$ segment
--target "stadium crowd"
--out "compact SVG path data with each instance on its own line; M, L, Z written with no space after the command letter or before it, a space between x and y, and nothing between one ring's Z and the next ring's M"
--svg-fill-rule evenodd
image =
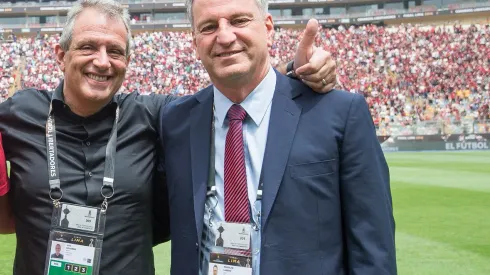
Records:
M490 27L485 25L474 25L465 29L459 26L443 27L403 25L388 28L372 25L322 29L317 39L317 45L331 52L337 62L338 83L339 88L363 94L370 106L373 119L380 128L396 125L412 125L421 121L444 121L450 123L466 121L490 120L489 106L490 102ZM131 63L121 92L159 93L185 95L191 94L209 84L209 78L202 65L195 57L191 35L187 32L153 32L134 35ZM53 48L59 38L58 34L39 38L20 38L0 44L0 102L10 95L18 86L53 89L58 85L62 75L56 63ZM273 67L281 61L291 60L297 42L301 35L301 30L280 29L275 32L275 43L270 49Z

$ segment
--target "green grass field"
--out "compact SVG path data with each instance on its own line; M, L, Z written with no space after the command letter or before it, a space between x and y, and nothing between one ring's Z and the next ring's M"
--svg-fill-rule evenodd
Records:
M390 166L392 190L397 228L397 252L399 275L490 275L490 152L460 152L454 153L438 152L436 153L390 153L386 155ZM0 236L0 275L12 274L11 268L15 246L15 238L11 236ZM162 275L169 274L169 245L161 245L155 249L157 274Z

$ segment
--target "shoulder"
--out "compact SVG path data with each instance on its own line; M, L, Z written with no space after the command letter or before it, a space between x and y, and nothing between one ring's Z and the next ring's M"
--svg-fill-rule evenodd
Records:
M143 112L147 113L151 117L156 119L160 111L170 104L172 102L179 98L171 95L153 94L147 95L143 95L137 92L133 92L131 93L123 93L115 95L115 100L118 104L123 112Z
M316 92L300 81L287 78L281 86L285 87L284 83L286 83L291 94L289 94L297 106L302 109L302 115L304 119L317 125L329 125L339 129L344 129L346 125L352 118L361 116L367 120L371 119L368 106L363 95L336 89L324 94Z
M211 86L201 90L195 94L190 96L181 97L173 101L160 111L159 124L161 128L162 134L166 132L171 131L171 129L179 128L185 125L189 125L189 121L191 120L191 115L197 114L199 117L199 112L204 112L206 108L201 108L207 106L212 106L212 96L213 94Z
M170 103L166 106L165 110L162 111L162 115L168 116L177 114L188 115L190 110L198 104L203 102L209 99L209 97L213 95L213 90L212 86L209 86L203 89L192 95L180 97Z
M318 93L313 90L308 86L301 81L284 76L279 75L277 83L279 92L282 89L286 90L290 90L293 97L298 96L297 101L303 104L309 104L322 105L330 110L336 110L348 108L354 101L364 100L364 97L362 95L345 91L344 90L334 89L327 93Z
M41 117L46 116L49 110L49 105L51 100L52 92L44 90L40 90L32 88L21 90L16 92L6 101L0 104L0 116L8 115L14 118L14 119L11 121L15 123L15 118L19 118L20 113L23 118L33 117L37 118Z
M133 92L131 93L122 93L115 95L115 99L120 106L127 105L131 106L134 105L143 105L149 108L156 108L161 109L159 108L164 107L171 102L177 99L178 97L172 95L154 94L147 95L143 95L137 92Z
M53 92L45 90L40 90L33 88L28 88L15 92L13 96L8 99L11 100L11 105L22 108L27 108L38 105L45 105L50 103Z

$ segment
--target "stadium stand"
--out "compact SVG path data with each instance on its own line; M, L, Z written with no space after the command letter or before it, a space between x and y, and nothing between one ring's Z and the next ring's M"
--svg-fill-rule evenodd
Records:
M363 94L370 106L374 122L383 134L389 134L391 125L407 126L423 121L443 121L450 122L489 120L490 88L490 27L486 25L475 25L465 28L458 26L422 26L404 25L388 27L366 25L358 27L323 28L316 44L331 52L338 64L338 76L339 88ZM195 57L190 32L148 32L135 35L133 41L132 60L121 92L159 93L185 95L191 94L209 84L209 78L202 65ZM14 38L9 41L0 42L0 101L5 100L13 91L22 87L35 87L43 89L54 89L58 84L62 75L56 64L53 48L59 39L58 35L45 35L37 38ZM278 29L275 34L275 43L270 50L273 67L281 61L289 60L302 31L291 29Z

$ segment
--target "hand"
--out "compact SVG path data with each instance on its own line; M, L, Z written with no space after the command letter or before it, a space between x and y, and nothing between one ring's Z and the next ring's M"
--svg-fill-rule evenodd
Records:
M315 91L321 93L327 93L333 89L336 84L336 64L329 52L314 46L314 42L318 31L318 21L315 19L310 19L307 25L302 39L299 43L294 60L294 67L296 75L307 85ZM324 84L322 80L325 80L326 84Z

